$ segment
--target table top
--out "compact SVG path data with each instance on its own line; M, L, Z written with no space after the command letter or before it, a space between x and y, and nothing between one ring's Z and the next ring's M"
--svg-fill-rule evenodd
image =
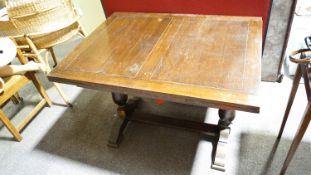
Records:
M262 20L258 17L242 17L174 14L148 13L127 13L115 13L102 24L64 59L48 76L49 80L68 84L72 84L88 88L100 89L144 97L158 98L181 103L258 113L260 108L257 93L261 79L262 29Z

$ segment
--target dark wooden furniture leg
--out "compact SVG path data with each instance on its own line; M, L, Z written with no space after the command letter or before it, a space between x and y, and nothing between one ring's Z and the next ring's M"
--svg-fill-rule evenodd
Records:
M294 155L303 137L305 132L307 129L311 119L311 102L309 102L306 109L303 120L302 121L297 132L291 145L290 149L284 162L280 174L281 175L285 174L286 170L287 170L288 166Z
M230 128L229 125L231 124L235 117L235 111L233 110L225 110L219 109L219 116L220 118L218 124L219 130L220 128L219 135L219 139L217 145L215 154L214 159L212 164L212 168L215 169L223 171L225 171L226 156L228 141L229 136L230 132Z
M21 98L18 92L17 92L11 97L11 101L15 104L18 104L22 102L23 100L22 96Z
M165 117L149 115L145 118L144 114L138 116L136 112L134 116L131 115L139 103L140 98L129 99L128 101L128 96L126 94L112 93L112 97L114 102L118 105L117 113L114 118L115 119L113 127L111 130L111 134L109 139L108 146L115 148L119 146L123 133L129 121L133 121L147 123L154 123L170 125L182 127L196 130L205 132L209 134L217 134L219 138L217 143L215 155L213 161L212 168L223 171L225 171L226 154L230 129L229 125L231 124L235 117L235 110L225 110L219 109L219 115L220 119L219 120L218 125L206 124L201 124L194 122L175 119L170 119Z
M128 101L128 96L125 94L116 93L112 93L112 96L114 103L118 105L117 112L114 118L114 123L113 127L111 131L110 137L108 142L108 146L116 148L117 147L118 147L121 140L122 135L129 121L129 117L133 112L137 106L140 99L139 98L129 99Z
M56 67L58 63L57 60L53 47L51 47L47 49L50 53L54 63L53 67L55 68Z
M288 101L286 109L281 126L277 139L280 139L282 135L284 129L290 112L290 110L292 106L296 93L299 86L299 83L302 76L302 72L300 66L298 66L296 71L290 95Z
M112 93L112 96L114 103L118 105L118 107L116 115L114 117L114 124L112 130L111 128L111 132L110 137L108 142L108 146L113 147L118 147L120 142L121 136L128 122L128 120L125 111L125 106L128 99L128 96L125 94Z

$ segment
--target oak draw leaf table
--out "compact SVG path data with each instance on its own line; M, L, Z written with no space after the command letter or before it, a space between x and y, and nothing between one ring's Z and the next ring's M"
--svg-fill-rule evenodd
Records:
M212 167L219 170L225 170L225 161L228 137L230 132L229 126L234 118L236 110L255 113L259 113L260 108L257 94L261 78L262 30L262 20L258 17L212 16L204 15L165 14L157 13L121 13L115 13L102 24L88 37L79 44L49 75L49 80L61 83L71 84L86 88L110 91L114 101L118 106L115 126L112 130L108 145L115 146L119 144L121 134L129 121L142 121L171 124L187 128L216 134L218 141ZM169 119L164 117L139 117L133 114L140 98L128 99L128 95L165 100L174 102L215 108L219 109L219 121L217 125L189 121Z

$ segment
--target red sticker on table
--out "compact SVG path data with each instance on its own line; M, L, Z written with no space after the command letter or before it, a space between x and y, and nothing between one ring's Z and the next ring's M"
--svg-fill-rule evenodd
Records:
M156 99L156 101L155 101L157 105L161 105L165 103L165 101L161 99Z

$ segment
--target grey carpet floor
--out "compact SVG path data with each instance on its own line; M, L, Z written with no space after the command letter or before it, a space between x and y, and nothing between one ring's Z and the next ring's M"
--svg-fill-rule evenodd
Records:
M50 108L44 108L22 133L24 140L16 143L5 127L0 124L0 175L86 175L113 174L136 175L144 174L159 175L173 174L180 175L217 175L230 174L243 175L278 174L296 130L299 125L306 103L306 97L302 86L300 87L282 139L278 144L275 142L287 101L292 81L286 77L282 84L274 83L262 83L260 95L262 104L261 113L257 114L238 112L232 126L227 163L227 172L221 172L211 169L212 140L205 135L190 131L172 127L166 127L136 123L130 123L126 130L121 146L117 149L107 147L107 142L116 107L113 103L109 92L90 90L68 85L61 85L74 106L72 109L62 106L63 102L53 87L41 74L40 78L44 83L49 95L57 105ZM143 104L140 109L151 113L194 120L216 124L218 120L217 109L196 107L167 102L160 106L155 104L154 100L144 99ZM311 132L309 128L286 174L309 175L311 171ZM25 98L24 103L17 105L8 104L4 109L15 124L22 118L40 98L30 84L19 93ZM57 55L61 58L73 49L80 40L74 39L56 48Z

